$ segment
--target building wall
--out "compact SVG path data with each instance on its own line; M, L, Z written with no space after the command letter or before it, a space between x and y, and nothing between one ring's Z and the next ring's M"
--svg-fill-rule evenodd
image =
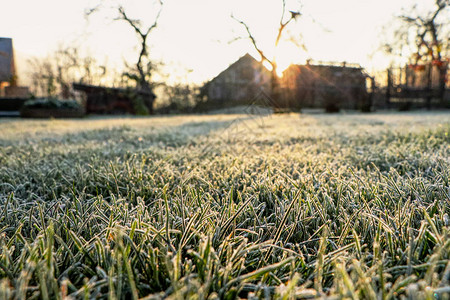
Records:
M353 109L359 109L363 104L367 96L366 85L366 78L360 68L329 65L291 65L283 74L282 83L284 94L290 103L290 106L297 107L301 107L322 108L335 105L340 108Z
M15 73L14 66L13 48L12 43L12 39L8 38L0 38L0 82L9 82L14 74Z
M13 98L26 98L30 96L29 88L28 87L8 86L4 88L4 97Z
M246 54L207 84L207 92L208 100L215 102L230 102L230 103L251 101L263 88L266 92L270 90L270 72L259 62L249 55Z

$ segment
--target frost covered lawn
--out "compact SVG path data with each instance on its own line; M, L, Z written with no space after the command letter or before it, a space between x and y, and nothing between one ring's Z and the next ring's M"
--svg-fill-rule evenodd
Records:
M402 297L447 299L450 292L450 113L422 113L403 114L310 115L288 114L265 116L233 115L183 116L140 118L97 118L81 120L0 120L0 298L63 298L67 295L77 298L206 298L295 297L299 298L318 297L385 299Z

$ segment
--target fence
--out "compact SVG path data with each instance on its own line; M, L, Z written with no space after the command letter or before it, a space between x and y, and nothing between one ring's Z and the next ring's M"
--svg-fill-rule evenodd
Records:
M448 62L440 62L432 62L425 64L407 65L403 67L395 68L391 68L386 71L386 75L387 83L384 92L386 96L386 104L390 107L404 108L406 109L414 107L439 108L450 107L450 102L448 90L447 76L448 68Z

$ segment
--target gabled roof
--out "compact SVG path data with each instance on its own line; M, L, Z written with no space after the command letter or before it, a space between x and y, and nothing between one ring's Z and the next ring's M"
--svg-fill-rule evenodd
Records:
M235 68L237 66L244 63L249 63L253 65L253 66L257 66L261 68L262 71L270 72L262 63L258 61L252 56L248 53L246 53L246 54L233 63L227 68L220 73L215 77L208 82L210 83L221 77L230 70Z
M11 78L14 74L14 61L13 52L12 39L8 38L0 38L0 82L7 81L11 80Z
M283 77L290 73L290 75L295 74L299 75L300 73L305 72L308 74L314 74L318 75L323 73L330 74L338 74L345 73L346 75L366 77L366 75L363 71L362 67L356 64L336 63L329 63L325 64L322 63L318 64L308 64L302 65L296 64L292 64L287 68L283 72Z

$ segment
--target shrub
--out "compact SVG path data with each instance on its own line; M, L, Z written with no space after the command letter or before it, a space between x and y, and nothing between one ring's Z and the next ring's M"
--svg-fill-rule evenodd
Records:
M23 107L25 108L44 109L78 109L82 108L82 106L78 101L74 100L60 100L53 98L39 98L37 99L32 99L25 102Z

